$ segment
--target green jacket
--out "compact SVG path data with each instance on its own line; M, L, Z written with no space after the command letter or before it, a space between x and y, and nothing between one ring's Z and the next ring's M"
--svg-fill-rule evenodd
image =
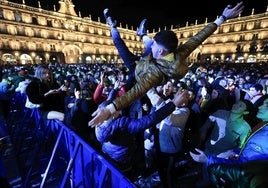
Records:
M154 60L149 57L142 58L141 60L136 62L135 74L136 82L134 86L130 90L120 97L115 99L113 103L115 106L116 110L121 110L131 104L132 102L146 94L147 91L151 88L165 83L168 79L175 78L182 78L186 74L188 70L188 66L186 62L186 58L204 41L217 30L217 25L214 23L210 23L204 28L194 36L190 38L187 42L179 46L178 50L175 54L175 58L171 61L162 59Z

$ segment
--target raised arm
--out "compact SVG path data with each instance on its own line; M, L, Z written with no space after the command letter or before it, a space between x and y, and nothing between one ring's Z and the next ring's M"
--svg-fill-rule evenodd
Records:
M214 23L216 23L218 26L227 20L233 18L237 17L238 15L242 13L244 6L243 7L243 3L242 1L238 3L237 4L237 5L232 8L232 5L227 5L225 9L223 11L220 17L215 20Z

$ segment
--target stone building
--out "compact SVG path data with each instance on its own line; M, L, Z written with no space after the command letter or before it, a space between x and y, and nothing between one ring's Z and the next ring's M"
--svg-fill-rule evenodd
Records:
M38 7L27 6L23 0L21 4L11 2L7 0L0 0L0 58L5 63L18 63L22 64L48 62L71 63L89 63L102 62L113 63L122 63L117 51L113 44L110 34L110 29L106 23L101 23L100 18L96 21L92 20L91 15L82 18L80 12L77 14L74 8L75 6L71 0L59 0L59 10L54 5L54 10L44 10L38 0ZM255 14L253 9L251 15L236 18L229 20L225 23L211 36L190 55L187 61L190 63L195 62L213 61L252 62L268 61L268 7L265 13ZM138 36L136 36L136 29L124 27L120 24L119 28L122 37L125 41L130 50L137 54L142 53L144 47ZM180 43L183 43L195 34L207 24L207 19L204 23L189 25L182 27L175 28L171 27L177 35ZM152 37L155 33L154 31L148 34Z

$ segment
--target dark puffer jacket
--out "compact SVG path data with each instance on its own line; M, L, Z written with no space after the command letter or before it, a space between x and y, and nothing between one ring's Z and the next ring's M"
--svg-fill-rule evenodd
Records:
M101 144L102 142L102 151L112 159L116 162L120 169L124 166L130 167L133 163L133 159L135 162L135 157L137 154L137 143L136 139L137 134L142 133L148 128L158 123L165 118L175 110L175 106L173 102L169 102L160 109L138 119L135 119L124 116L114 119L110 119L106 121L99 126L96 126L95 129L96 137Z
M258 160L256 161L250 161L246 163L240 164L215 164L211 165L208 167L209 175L211 182L218 188L258 188L267 188L268 186L268 161L266 160Z

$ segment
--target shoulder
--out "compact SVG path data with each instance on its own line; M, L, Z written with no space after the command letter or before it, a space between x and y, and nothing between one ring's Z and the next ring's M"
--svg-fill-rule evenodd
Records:
M220 109L213 113L213 116L217 116L222 117L227 115L228 117L230 115L230 111L221 109Z
M184 113L190 114L191 111L190 110L188 107L176 107L176 108L173 113L173 114Z

